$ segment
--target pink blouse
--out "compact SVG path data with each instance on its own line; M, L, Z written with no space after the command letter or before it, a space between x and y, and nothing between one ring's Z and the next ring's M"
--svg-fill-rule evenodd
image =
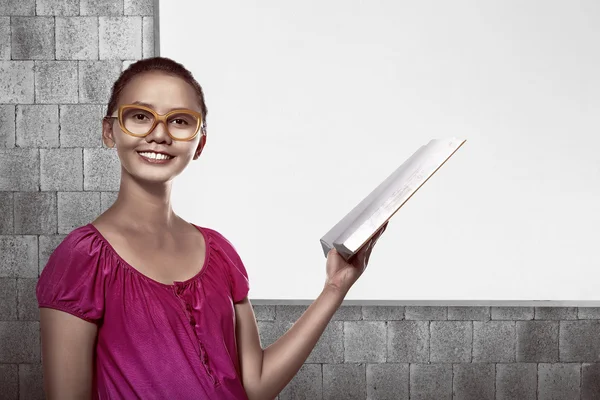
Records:
M39 306L61 310L98 325L98 332L94 364L93 399L212 399L247 399L241 380L236 343L234 303L243 299L249 291L249 281L245 267L231 243L217 231L192 224L203 234L206 245L205 264L197 275L185 281L167 285L147 277L123 260L91 223L72 230L52 253L38 280L36 294Z

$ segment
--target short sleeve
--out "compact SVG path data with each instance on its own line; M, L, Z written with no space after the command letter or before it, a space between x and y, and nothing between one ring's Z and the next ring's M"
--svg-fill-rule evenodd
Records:
M66 312L93 323L97 323L102 319L104 311L104 284L102 243L95 238L93 232L78 228L66 236L53 252L40 275L36 287L36 295L39 307L52 308Z
M225 253L228 259L227 271L231 285L231 293L234 304L242 300L248 295L250 287L248 274L244 264L239 254L231 242L221 234L215 230L211 230L218 240L221 248Z

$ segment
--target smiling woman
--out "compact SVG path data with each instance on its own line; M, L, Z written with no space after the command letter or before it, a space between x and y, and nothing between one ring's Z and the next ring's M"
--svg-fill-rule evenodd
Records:
M198 159L206 143L206 107L201 87L184 67L169 59L156 57L135 62L115 82L102 128L102 139L107 146L116 148L121 167L121 180L118 196L113 205L92 222L71 231L52 253L38 280L36 291L40 311L44 388L48 399L84 398L103 399L272 399L287 385L305 361L350 287L362 273L376 237L360 252L352 264L345 263L335 251L327 258L327 280L322 294L287 333L266 349L262 349L252 305L247 297L250 285L245 265L233 245L218 231L183 220L172 210L170 197L172 182L192 161Z

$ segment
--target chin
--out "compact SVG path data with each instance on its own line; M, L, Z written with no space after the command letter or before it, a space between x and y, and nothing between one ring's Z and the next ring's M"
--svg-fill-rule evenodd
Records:
M131 163L125 168L130 176L134 179L148 183L152 183L156 184L163 183L167 183L172 180L181 173L179 166L173 165L156 165L158 166L144 164L142 160L137 162Z

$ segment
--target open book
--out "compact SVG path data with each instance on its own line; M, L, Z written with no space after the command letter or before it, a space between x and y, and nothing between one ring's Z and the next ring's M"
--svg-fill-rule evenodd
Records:
M329 231L320 240L325 256L333 247L347 261L365 245L371 238L424 183L458 150L466 140L454 138L446 139L433 139L426 145L422 146L364 199Z

